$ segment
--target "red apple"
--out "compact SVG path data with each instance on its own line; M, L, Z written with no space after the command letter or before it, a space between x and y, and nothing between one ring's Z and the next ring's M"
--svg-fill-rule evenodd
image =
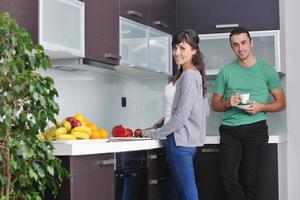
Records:
M71 124L73 129L75 127L81 126L81 124L79 120L74 119L75 120L72 120Z
M75 117L68 117L66 120L70 122L71 124L74 119L75 121Z
M134 137L141 137L141 128L140 130L139 128L135 130L134 133Z

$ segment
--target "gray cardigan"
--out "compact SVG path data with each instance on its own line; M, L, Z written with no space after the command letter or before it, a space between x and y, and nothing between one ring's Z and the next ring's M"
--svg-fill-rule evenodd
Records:
M202 77L199 71L195 69L186 69L182 74L178 82L176 90L172 107L171 116L170 121L163 125L161 129L150 132L152 139L159 139L167 136L174 133L175 142L177 146L183 146L190 147L203 146L204 144L206 132L206 117L208 114L208 105L207 98L204 98L202 92Z

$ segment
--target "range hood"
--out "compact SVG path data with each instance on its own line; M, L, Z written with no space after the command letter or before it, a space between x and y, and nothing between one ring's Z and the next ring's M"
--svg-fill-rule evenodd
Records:
M116 66L104 63L82 58L72 58L68 59L56 59L52 60L53 68L54 69L63 71L68 72L73 72L75 73L89 71L100 73L104 73L114 75L123 75L132 77L136 78L151 79L155 79L168 78L169 76L164 73L157 71L153 71L143 67L134 66L126 65L120 65Z

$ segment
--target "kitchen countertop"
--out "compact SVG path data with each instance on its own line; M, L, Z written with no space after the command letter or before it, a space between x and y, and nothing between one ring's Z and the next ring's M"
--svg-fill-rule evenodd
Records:
M54 148L54 155L59 156L68 156L85 155L96 154L111 153L131 151L144 150L148 150L153 149L160 148L164 146L165 140L155 140L145 139L147 140L123 141L117 141L111 142L104 140L75 140L74 142L68 141L65 142L61 141L57 141L53 142ZM286 138L284 136L280 136L270 135L269 138L269 143L281 143L286 142ZM207 136L206 139L205 144L219 144L220 136Z

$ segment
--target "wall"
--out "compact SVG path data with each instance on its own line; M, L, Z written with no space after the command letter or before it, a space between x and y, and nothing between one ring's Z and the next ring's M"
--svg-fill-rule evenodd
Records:
M299 76L300 72L299 61L300 29L299 22L300 14L299 10L300 6L300 2L293 0L280 0L280 14L281 20L280 24L281 28L282 48L282 54L283 62L286 67L286 82L287 108L287 135L288 139L287 148L287 198L284 197L280 200L298 200L300 197L300 192L299 188L300 182L300 156L300 147L299 143L300 139L299 128L299 115L300 111L299 102L300 97L299 92Z
M133 129L140 127L145 128L150 126L163 115L163 91L164 87L167 83L167 78L147 79L135 78L125 75L121 75L116 72L109 72L109 70L79 71L72 72L63 70L51 69L46 72L40 72L44 75L50 76L54 79L56 89L58 90L59 96L57 100L60 107L60 112L57 119L61 120L66 117L71 116L77 113L83 113L87 119L97 124L98 127L102 127L110 131L114 125L120 124ZM127 103L127 107L121 107L121 97L126 97Z

